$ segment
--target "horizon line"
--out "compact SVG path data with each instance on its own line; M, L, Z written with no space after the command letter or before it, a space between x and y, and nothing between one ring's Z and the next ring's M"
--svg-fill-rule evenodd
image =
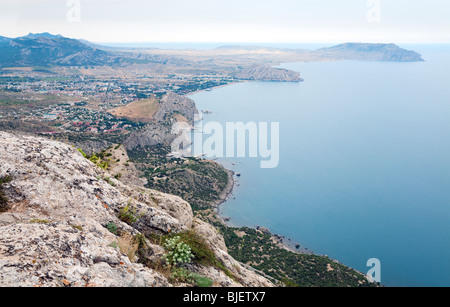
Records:
M45 34L49 34L53 36L59 36L79 40L84 40L96 44L234 44L232 45L241 44L293 44L305 44L316 45L320 44L329 45L333 44L354 43L381 44L391 44L424 45L450 45L450 41L437 41L433 42L419 41L407 41L401 42L388 40L384 41L378 39L375 41L350 40L328 41L281 41L234 41L178 41L97 41L84 38L79 38L68 36L61 34L53 34L50 32L29 32L28 34L12 37L0 35L2 37L13 39L19 38L30 35Z

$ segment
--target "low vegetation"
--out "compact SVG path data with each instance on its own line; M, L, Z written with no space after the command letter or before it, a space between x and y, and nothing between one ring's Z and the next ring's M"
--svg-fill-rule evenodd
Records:
M99 167L106 170L108 169L111 163L111 159L108 158L107 154L103 151L97 154L94 153L90 155L86 154L82 149L78 149L78 150L83 156L84 157L90 161L95 164Z
M8 199L5 194L3 190L3 184L5 184L11 181L12 180L11 177L7 176L4 176L0 177L0 213L5 212L8 210Z
M170 149L163 146L149 146L144 148L137 148L129 153L130 158L137 168L148 181L146 187L170 194L179 196L191 204L192 208L196 211L206 209L210 207L211 203L219 200L221 194L225 189L229 182L228 172L219 164L213 161L209 161L192 157L187 159L167 158Z
M137 214L136 209L132 207L132 206L129 202L127 205L120 210L118 217L121 221L127 224L131 225L135 223L139 217Z
M222 224L215 224L224 238L230 255L237 260L250 266L282 282L285 286L292 287L358 287L377 286L368 282L364 276L360 273L325 256L302 254L290 251L274 243L271 236L255 229L245 227L241 228L234 228L225 226Z
M117 245L122 253L126 255L131 262L133 262L138 259L136 254L139 248L139 244L140 244L139 240L137 237L133 237L131 234L125 233L118 240Z
M164 246L167 250L167 254L165 254L164 258L166 262L169 266L176 266L181 265L185 263L190 263L194 257L191 249L189 245L181 241L181 238L178 236L166 239Z
M214 284L213 283L212 279L206 277L196 273L194 273L186 269L187 268L179 267L181 268L176 268L172 269L171 274L169 278L173 283L179 283L190 284L197 287L210 287Z

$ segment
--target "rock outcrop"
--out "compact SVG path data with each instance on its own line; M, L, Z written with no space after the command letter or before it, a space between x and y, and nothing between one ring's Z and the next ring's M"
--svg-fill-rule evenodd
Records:
M296 82L303 81L300 77L300 73L293 71L285 69L262 65L254 65L247 67L240 70L234 75L235 78L245 80L267 81L286 82Z
M199 113L193 100L175 93L170 92L162 97L161 101L161 105L159 109L154 116L154 119L161 122L165 121L175 113L179 114L185 117L189 121L187 122L193 123L195 115Z
M129 137L125 140L124 144L128 150L132 150L138 147L142 147L160 145L170 145L178 135L172 133L172 128L174 123L182 121L186 122L191 126L193 126L195 115L199 113L193 100L175 93L169 92L161 98L161 106L154 116L153 121L149 123L143 128L137 131L132 132Z
M181 198L136 186L131 186L111 178L109 174L84 158L76 149L65 144L45 139L0 132L0 177L7 177L11 179L2 185L2 190L9 200L9 211L0 214L0 286L64 286L165 287L175 285L163 271L138 262L119 246L125 237L141 235L177 233L185 231L193 231L205 240L217 259L233 274L234 279L217 268L193 264L191 269L213 280L213 286L272 286L271 282L242 266L228 254L223 239L212 226L193 217L190 205ZM144 237L148 255L161 261L164 251L163 247ZM119 217L124 208L132 209L134 220L128 223ZM117 231L111 231L109 225L114 225Z

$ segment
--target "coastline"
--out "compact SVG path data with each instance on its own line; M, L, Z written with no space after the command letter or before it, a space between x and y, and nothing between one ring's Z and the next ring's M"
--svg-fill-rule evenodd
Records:
M236 84L243 82L246 82L246 80L237 80L229 83L208 88L194 91L186 94L183 96L189 96L197 94L202 92L209 91L220 88Z
M228 183L226 187L220 196L219 199L211 203L211 204L218 219L225 225L230 228L240 228L230 224L231 218L223 216L220 211L220 206L222 205L232 197L237 182L235 178L236 173L232 170L228 169L222 164L220 163L224 169L227 173L229 178ZM314 252L305 247L302 247L299 243L294 241L290 238L280 235L272 233L271 231L263 226L257 226L249 227L270 235L272 239L272 241L280 247L292 252L300 254L306 254L313 255ZM297 249L297 245L299 246Z

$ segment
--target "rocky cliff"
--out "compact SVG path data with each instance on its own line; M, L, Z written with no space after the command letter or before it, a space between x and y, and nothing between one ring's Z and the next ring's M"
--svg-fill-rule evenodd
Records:
M170 145L177 136L178 135L172 133L172 127L175 122L183 121L193 125L195 115L199 113L193 100L175 93L170 92L162 97L159 109L155 114L152 121L145 126L144 128L134 132L128 137L124 144L128 150L132 150L137 147L141 147L159 145Z
M0 178L9 178L1 181L1 190L8 201L7 211L0 214L0 286L117 286L121 287L138 286L152 286L161 287L181 285L171 275L164 263L165 251L161 239L171 234L191 233L205 244L215 257L216 266L194 261L187 266L189 270L212 280L214 286L273 286L270 281L245 268L229 255L223 239L212 226L195 218L189 204L178 197L131 185L126 185L84 158L76 149L65 144L45 139L0 132ZM122 217L124 212L128 212L127 220ZM139 242L132 238L139 238Z
M286 82L298 82L303 80L300 77L300 73L293 71L285 69L262 65L251 65L253 66L246 67L238 71L234 76L235 78L245 80L267 81Z

